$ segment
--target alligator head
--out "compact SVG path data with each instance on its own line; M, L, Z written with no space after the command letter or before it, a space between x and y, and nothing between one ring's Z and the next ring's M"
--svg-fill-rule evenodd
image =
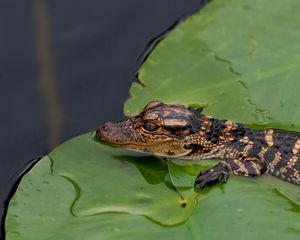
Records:
M150 153L156 155L166 157L179 157L186 156L194 150L195 140L199 146L201 141L198 139L200 127L200 121L203 115L201 113L201 109L192 109L183 105L170 105L157 101L149 102L138 115L130 117L126 120L117 122L106 122L99 127L96 132L97 137L101 140L117 146L124 147L131 150Z

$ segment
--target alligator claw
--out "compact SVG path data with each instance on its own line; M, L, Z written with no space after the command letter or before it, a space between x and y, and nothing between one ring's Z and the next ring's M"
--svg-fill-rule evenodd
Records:
M214 183L219 182L226 183L228 179L229 173L225 171L217 171L213 169L209 169L211 170L201 171L200 173L197 177L195 181L195 185L194 186L201 189L205 187L205 185Z

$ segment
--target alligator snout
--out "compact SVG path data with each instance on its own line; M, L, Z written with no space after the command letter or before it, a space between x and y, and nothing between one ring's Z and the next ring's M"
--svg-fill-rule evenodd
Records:
M97 137L101 140L106 141L108 140L112 132L112 131L114 128L113 124L110 122L106 122L102 124L101 124L99 128L97 128L96 133Z
M136 135L135 131L132 125L132 121L130 120L124 120L126 121L112 122L106 122L101 125L100 126L96 131L96 134L99 139L110 143L119 145L120 144L125 144L134 140Z

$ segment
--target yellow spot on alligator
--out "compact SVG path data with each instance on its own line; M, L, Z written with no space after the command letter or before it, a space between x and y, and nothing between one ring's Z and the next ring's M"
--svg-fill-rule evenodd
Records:
M293 168L293 167L297 162L298 159L297 156L293 156L287 163L288 168Z
M298 139L295 144L292 151L293 151L293 153L295 156L298 152L300 148L300 139Z
M276 153L272 162L271 163L272 166L275 166L280 162L281 158L281 153L280 152L276 152Z
M188 124L186 120L184 119L177 119L173 118L175 119L169 118L171 119L166 118L165 120L164 118L164 125L171 126L180 126L184 127Z
M224 132L230 132L233 128L233 122L229 120L228 119L225 123L226 127L224 130Z
M268 147L272 147L274 143L273 140L273 129L269 129L267 130L266 131L265 140L267 144Z

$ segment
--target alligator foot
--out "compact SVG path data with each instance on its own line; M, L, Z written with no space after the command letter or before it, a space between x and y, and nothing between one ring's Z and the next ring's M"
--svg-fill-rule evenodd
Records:
M219 182L226 183L228 179L229 174L228 169L225 164L220 163L208 170L201 171L197 177L195 181L195 185L193 185L197 188L201 188L201 189L205 187L205 185Z

